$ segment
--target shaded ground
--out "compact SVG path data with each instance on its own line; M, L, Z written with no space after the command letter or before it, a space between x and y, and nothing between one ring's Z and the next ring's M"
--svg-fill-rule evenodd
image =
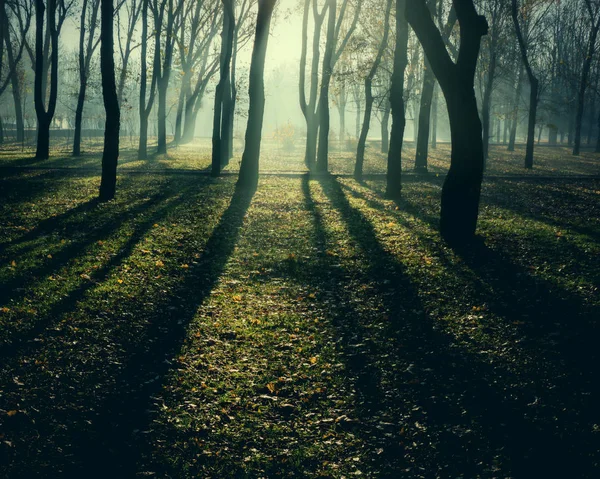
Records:
M440 188L439 179L406 183L404 199L396 204L382 199L383 183L330 178L263 178L254 197L234 192L233 179L141 175L120 177L118 200L106 205L95 204L98 176L40 171L6 175L1 179L0 284L0 475L7 477L63 476L132 477L469 477L598 477L600 441L598 342L600 247L600 180L539 181L497 180L485 183L479 245L461 253L447 249L436 233Z
M536 147L534 167L531 171L523 168L524 146L517 146L516 152L507 152L505 145L490 145L490 158L486 172L490 176L506 175L545 176L583 175L600 176L600 157L590 149L584 149L580 156L574 157L570 148L541 146ZM210 170L211 156L211 139L197 139L192 143L184 145L170 145L168 155L153 156L147 161L139 160L137 154L137 142L122 137L119 164L120 170L153 170ZM50 160L42 161L34 160L35 152L34 146L23 147L14 143L4 144L0 149L0 166L22 166L72 168L100 168L102 145L101 139L85 141L82 147L83 155L74 159L70 154L70 144L55 143ZM278 142L268 136L263 142L261 172L306 172L302 152L303 142L297 138L294 149L288 151ZM335 141L330 148L329 170L332 174L353 175L356 150L343 149ZM380 152L380 142L368 141L364 169L365 175L386 174L387 156ZM449 168L450 148L449 144L440 143L437 149L429 150L429 173L444 175ZM413 172L415 152L413 143L406 142L403 153L403 169L407 172ZM235 153L226 171L238 172L243 146L241 140L236 139L234 146ZM149 146L150 153L155 143L151 140Z

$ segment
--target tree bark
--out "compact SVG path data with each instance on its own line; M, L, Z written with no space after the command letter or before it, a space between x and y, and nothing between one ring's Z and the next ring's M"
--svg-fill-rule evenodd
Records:
M211 175L215 177L220 175L223 162L223 158L227 153L222 151L222 140L228 141L226 134L223 130L227 128L229 119L224 116L224 98L226 94L225 89L228 88L228 82L232 51L235 16L234 16L232 0L222 0L225 11L223 22L221 49L220 79L215 91L214 113L213 118L212 149L212 154Z
M99 197L100 201L105 202L114 198L116 190L116 179L119 150L120 116L115 75L113 25L114 11L113 0L101 0L101 70L103 99L106 115L104 146L102 161L102 173Z
M242 188L255 189L258 183L260 151L264 113L265 94L264 89L264 69L271 18L277 0L259 0L255 37L250 68L249 81L249 107L248 120L245 137L245 147L242 158L237 186Z
M521 99L523 80L524 68L521 64L518 74L514 100L513 107L511 114L510 132L507 150L511 152L515 150L516 136L518 125L518 115L520 99Z
M387 154L389 150L389 121L391 110L390 103L388 97L384 102L384 111L382 112L381 129L381 135L382 139L381 146L381 153Z
M335 46L335 19L337 7L337 0L328 0L328 5L329 11L328 16L327 37L323 61L318 113L319 126L318 139L317 162L316 168L318 172L324 173L328 171L328 158L329 136L330 121L329 100L329 91L332 73L333 63L333 54Z
M412 1L410 8L405 8L408 20L422 45L445 96L449 114L452 144L451 164L442 189L440 224L440 232L449 244L457 246L463 245L472 239L476 230L484 164L483 159L482 125L479 117L474 88L474 78L482 37L488 33L488 26L484 17L477 14L472 0L452 0L460 26L460 40L459 61L454 63L448 53L441 34L437 28L424 0Z
M406 123L404 97L404 85L405 71L408 64L408 25L406 17L406 0L396 0L396 25L395 29L396 43L394 53L393 70L391 80L390 102L392 121L389 150L387 160L386 187L386 197L392 198L400 197L402 185L402 150L404 134Z
M386 11L384 17L384 30L381 42L375 59L364 82L365 94L365 110L362 128L357 147L357 155L354 172L354 178L361 179L363 174L364 158L367 137L370 127L371 116L374 99L372 92L372 82L379 67L384 51L387 46L387 42L389 33L389 23L388 18L390 14L392 2L391 0L387 0Z
M419 121L415 161L415 173L427 173L428 165L428 149L430 129L431 113L431 107L435 84L435 77L428 61L425 61L425 69L423 77L423 85L420 104L419 115Z

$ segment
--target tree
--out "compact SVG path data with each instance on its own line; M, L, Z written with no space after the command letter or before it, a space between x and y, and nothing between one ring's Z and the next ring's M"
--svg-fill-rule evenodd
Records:
M234 10L233 0L222 0L225 12L223 20L221 51L220 79L215 92L212 144L212 165L211 172L212 176L218 176L225 161L223 156L227 156L228 161L227 142L229 137L228 130L230 124L228 119L223 119L225 105L224 102L225 90L229 85L229 78L231 58L232 54L235 17ZM225 144L222 148L222 140L225 140Z
M585 105L585 96L588 85L588 80L596 47L598 33L600 26L600 4L598 1L584 0L586 9L589 16L590 28L587 49L587 54L583 63L581 78L577 101L577 110L575 124L575 135L573 151L573 155L579 155L580 151L583 114Z
M300 62L299 85L299 95L300 107L305 119L306 125L306 131L305 162L306 166L312 169L316 161L317 145L317 138L319 126L318 119L318 84L320 49L320 35L325 15L329 4L327 2L319 12L317 0L304 0L304 5L302 29L302 46ZM313 16L313 34L312 53L310 75L310 85L308 101L306 95L306 75L308 32L308 20L311 7Z
M36 16L35 75L34 98L38 127L38 133L36 159L49 159L49 129L56 108L58 73L58 32L56 26L56 0L48 0L47 29L51 45L51 78L50 95L47 110L44 99L44 47L49 42L44 42L44 17L47 10L43 0L36 0L35 4Z
M388 41L389 29L389 18L392 4L392 0L386 0L386 8L384 18L384 25L383 34L377 52L376 56L368 73L364 80L365 102L365 109L363 122L360 136L358 141L356 162L355 163L354 176L359 179L362 178L366 141L369 129L374 99L372 89L373 80L378 69Z
M348 0L343 0L338 15L337 8L337 0L327 0L329 12L327 31L327 36L323 58L323 62L318 109L319 128L318 135L318 145L316 170L322 172L328 172L328 154L330 121L329 98L329 92L332 74L336 64L343 52L356 28L363 0L358 0L355 6L353 19L342 40L338 45L342 32L342 26L348 6Z
M406 0L396 0L395 45L390 97L392 124L387 161L386 188L386 197L391 198L397 198L401 192L402 166L402 148L406 122L405 113L404 90L405 71L408 63L408 25L405 12L406 8Z
M426 56L423 77L423 85L422 89L418 120L418 129L415 162L415 172L420 173L427 173L428 167L428 149L432 108L434 102L435 80L435 76ZM450 35L456 22L455 10L452 8L442 34L445 43L448 43ZM432 1L429 5L432 13L436 12L436 2ZM437 116L437 102L436 100L435 113ZM440 1L440 7L443 2Z
M113 22L114 12L113 0L101 0L101 45L100 49L101 59L102 91L106 116L104 142L104 149L102 159L102 172L99 199L104 202L114 198L116 189L116 179L119 150L120 115L115 74Z
M147 82L147 62L146 58L147 52L148 26L148 10L150 0L142 0L142 30L140 83L139 114L140 127L139 136L138 157L141 159L147 159L148 119L154 103L157 75L153 73L148 100L146 100ZM157 37L156 35L151 35L155 38L154 59L153 61L154 67L153 71L156 72L160 67L160 54Z
M264 69L270 25L273 12L277 0L258 0L258 10L256 24L256 31L250 68L249 83L249 106L248 121L245 136L245 148L243 153L237 185L243 188L255 189L258 183L260 150L265 99L264 88Z
M100 0L83 0L80 21L79 51L78 56L79 78L79 91L76 109L73 151L73 156L79 156L81 153L81 136L83 111L90 70L90 64L92 56L98 45L99 41L95 41L95 31L97 27L97 18L100 5ZM88 4L90 8L88 17Z
M446 48L442 35L436 26L424 0L414 0L406 10L406 16L421 43L446 99L450 123L452 146L450 167L442 189L440 228L441 234L450 244L459 245L472 240L476 230L484 163L483 158L482 127L478 112L474 88L474 77L482 38L488 31L486 18L478 14L472 0L452 0L460 27L460 45L457 63L453 62Z
M167 95L172 67L173 54L176 37L176 22L182 7L183 2L179 1L174 6L174 0L155 0L152 4L155 27L155 43L156 47L160 52L162 60L155 64L155 70L153 74L157 76L158 104L158 137L157 154L167 154L166 133L166 126L167 110L166 105ZM164 19L166 13L166 23Z

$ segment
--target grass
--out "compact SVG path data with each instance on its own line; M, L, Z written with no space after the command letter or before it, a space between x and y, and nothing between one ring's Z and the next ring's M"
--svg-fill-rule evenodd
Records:
M60 476L135 477L598 477L600 440L598 341L600 249L600 179L541 180L493 179L484 184L478 243L468 251L452 251L440 240L437 229L441 180L435 177L407 182L401 202L382 200L383 182L341 178L263 177L254 196L234 191L234 178L140 174L120 176L116 201L102 205L94 201L99 181L96 171L6 171L1 179L0 284L0 475L8 477Z
M600 161L597 154L585 149L579 156L574 157L567 146L550 147L543 145L536 148L533 170L523 168L524 146L519 144L515 152L507 152L505 145L491 145L486 176L570 176L577 175L600 176ZM121 171L209 170L211 161L211 139L198 139L188 145L170 145L167 155L156 155L145 161L139 160L137 153L137 142L128 138L122 138L119 164ZM71 145L62 141L55 143L49 160L39 161L34 159L35 150L33 146L24 146L14 143L4 144L0 150L0 166L25 166L61 168L99 168L101 164L102 139L84 141L82 148L84 155L75 158L70 155ZM261 172L307 172L301 152L302 142L299 138L293 151L285 151L279 143L267 137L263 142ZM341 150L338 145L332 144L330 154L330 173L352 176L354 168L355 151ZM387 156L379 151L379 142L368 142L364 168L365 175L380 175L386 172ZM449 167L450 145L441 142L437 148L429 151L429 173L444 175ZM406 142L403 154L403 169L407 172L413 172L415 152L413 143ZM236 139L234 145L235 154L225 171L238 172L243 146L242 140ZM149 154L155 147L155 138L149 141Z

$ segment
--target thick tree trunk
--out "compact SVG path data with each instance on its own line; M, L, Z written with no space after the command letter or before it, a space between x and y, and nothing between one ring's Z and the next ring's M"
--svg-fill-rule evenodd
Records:
M195 135L197 115L199 110L194 109L194 101L186 101L185 113L185 117L181 142L186 143L193 141Z
M440 233L451 245L462 246L473 238L476 230L484 165L483 156L482 127L478 111L474 88L474 77L480 49L481 39L488 31L487 23L484 17L478 15L472 1L453 1L460 26L460 60L454 64L448 53L442 37L435 25L425 2L414 0L406 11L409 21L424 49L445 96L449 114L452 144L451 164L442 189L440 224Z
M427 173L428 165L428 149L430 129L431 107L435 84L435 78L432 69L426 60L424 74L419 113L418 133L416 146L415 167L414 169L416 173Z
M595 150L596 153L600 153L600 114L599 114L597 122L598 128L598 133L596 145Z
M316 115L310 115L311 119L307 119L307 129L305 151L305 165L310 169L314 168L316 162L317 146L318 131L319 125L318 120Z
M223 168L228 165L231 156L232 134L233 133L232 122L233 113L232 108L232 99L230 79L229 78L229 74L224 88L223 105L222 127L221 136L221 167Z
M249 107L248 120L245 137L245 147L242 158L237 186L243 188L256 189L258 182L260 151L264 113L265 96L264 89L264 70L271 19L276 0L259 0L255 38L250 68L249 81Z
M102 91L106 116L104 146L102 161L102 173L99 197L100 201L108 201L114 198L116 190L116 179L119 150L120 116L115 76L113 22L114 13L113 0L101 0L101 65Z
M401 194L402 182L402 150L405 126L404 84L405 72L408 62L408 25L405 14L406 0L397 0L396 7L396 25L395 30L396 46L394 52L393 70L391 79L390 102L392 121L389 150L387 160L386 187L386 198L398 198Z
M187 73L185 74L182 80L182 84L179 95L177 108L176 115L175 130L174 135L174 143L180 143L181 139L183 118L184 116L185 100L188 90L185 84L189 82Z

